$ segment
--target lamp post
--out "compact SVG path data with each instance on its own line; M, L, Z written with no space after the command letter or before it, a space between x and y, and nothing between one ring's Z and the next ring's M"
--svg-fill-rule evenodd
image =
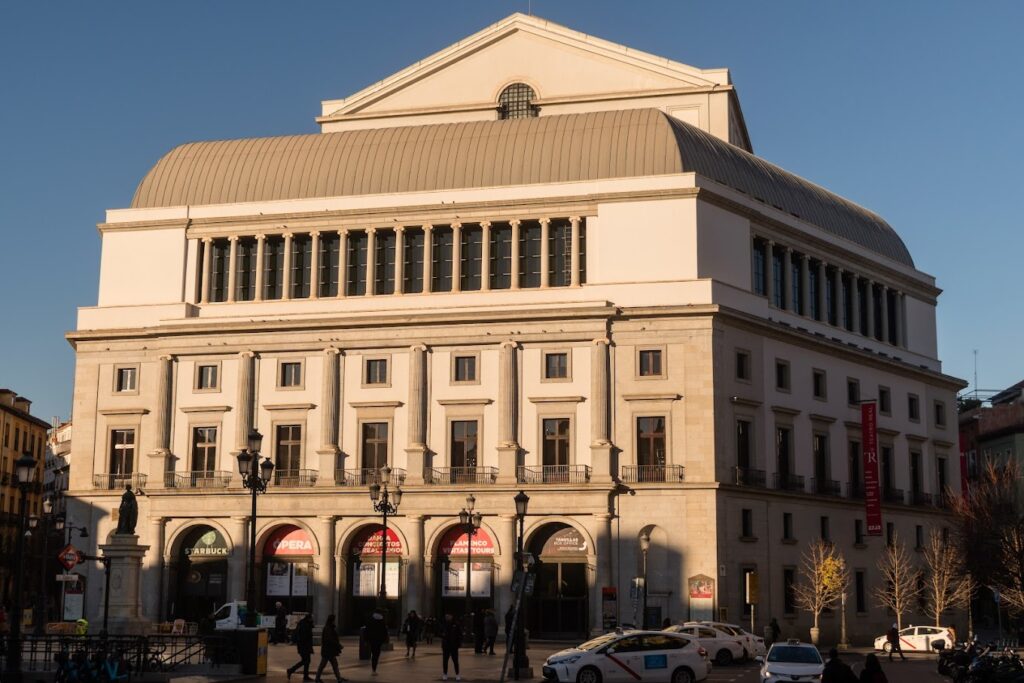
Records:
M642 597L642 615L641 622L642 628L647 628L647 612L648 586L647 567L648 553L650 546L650 535L645 531L639 538L640 549L642 553L643 560L642 571L643 580Z
M45 632L45 623L50 619L49 600L49 565L49 548L48 543L52 525L54 521L54 506L52 498L47 497L43 499L41 520L43 527L41 558L41 608L37 612L41 618L34 620L35 631L39 636ZM32 516L29 521L30 528L34 530L40 522L40 516Z
M475 502L475 497L471 494L466 497L466 507L459 512L460 528L467 537L467 562L465 599L466 603L465 612L467 619L472 612L471 580L472 566L472 541L482 523L482 515L478 512L474 512Z
M369 486L369 494L375 511L382 515L381 559L380 582L377 603L379 609L384 610L387 598L386 577L387 535L387 520L389 515L396 515L401 501L402 493L400 485L396 484L393 491L389 490L392 471L389 466L385 465L380 469L379 483L375 482Z
M27 451L14 462L18 488L21 494L19 513L19 525L16 543L15 560L16 564L10 632L7 650L6 665L4 680L10 683L22 683L21 666L22 645L21 638L22 607L21 602L24 567L23 560L24 555L27 517L27 495L35 480L37 460Z
M263 436L254 428L248 435L248 448L242 449L236 456L243 487L251 491L251 512L247 591L246 598L246 626L253 627L257 626L256 615L256 539L257 495L266 491L274 469L274 463L268 458L261 459L260 450Z
M528 509L529 497L522 489L514 498L518 526L517 549L517 564L522 570L523 581L525 585L528 567L524 550L524 524ZM525 630L524 626L525 604L525 590L524 590L516 620L513 666L513 676L517 681L520 677L520 670L528 665L525 649Z

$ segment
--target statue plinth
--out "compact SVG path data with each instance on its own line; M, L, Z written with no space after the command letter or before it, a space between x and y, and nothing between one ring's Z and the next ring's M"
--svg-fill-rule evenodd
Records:
M114 533L111 538L111 542L99 546L103 557L109 559L109 599L108 630L109 634L144 634L147 630L149 621L141 616L140 578L143 559L150 546L139 544L137 534Z

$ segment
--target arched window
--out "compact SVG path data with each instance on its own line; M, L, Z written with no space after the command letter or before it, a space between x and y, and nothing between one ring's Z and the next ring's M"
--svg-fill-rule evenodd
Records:
M499 96L498 119L509 119L533 117L538 116L538 107L532 104L536 96L532 88L524 83L513 83L505 88Z

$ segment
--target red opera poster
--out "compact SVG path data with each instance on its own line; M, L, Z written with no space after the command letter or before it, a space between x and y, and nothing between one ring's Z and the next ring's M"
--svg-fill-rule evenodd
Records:
M872 402L866 402L861 405L862 440L863 446L864 495L865 499L867 535L872 536L882 536L881 499L877 445L876 403Z
M379 526L375 528L369 527L363 530L353 541L352 554L369 557L371 561L381 555L382 549L382 531ZM396 557L401 555L403 550L401 541L393 529L387 528L387 555Z

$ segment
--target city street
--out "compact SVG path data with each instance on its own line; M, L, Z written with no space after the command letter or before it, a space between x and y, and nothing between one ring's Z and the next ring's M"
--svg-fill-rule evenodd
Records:
M432 645L421 645L415 659L406 659L404 646L383 654L377 676L371 676L369 663L358 661L358 645L354 638L346 638L342 641L345 648L339 660L342 676L356 683L367 681L378 683L410 683L441 680L440 646L436 642ZM929 683L949 680L936 674L934 657L912 658L905 662L882 663L890 683L909 681L916 683ZM462 680L468 682L491 682L499 679L502 656L474 655L471 650L460 650ZM726 667L716 667L707 680L712 683L756 683L758 667L754 662ZM293 646L271 646L268 679L276 683L286 680L285 669L298 659ZM566 645L555 643L537 643L531 650L530 658L536 674L535 681L539 681L540 667L547 656ZM845 653L844 658L859 675L865 653ZM324 673L325 683L334 683L328 668ZM317 653L312 660L314 674L320 658ZM291 678L293 683L301 683L301 673ZM454 680L454 674L451 670L449 680Z

